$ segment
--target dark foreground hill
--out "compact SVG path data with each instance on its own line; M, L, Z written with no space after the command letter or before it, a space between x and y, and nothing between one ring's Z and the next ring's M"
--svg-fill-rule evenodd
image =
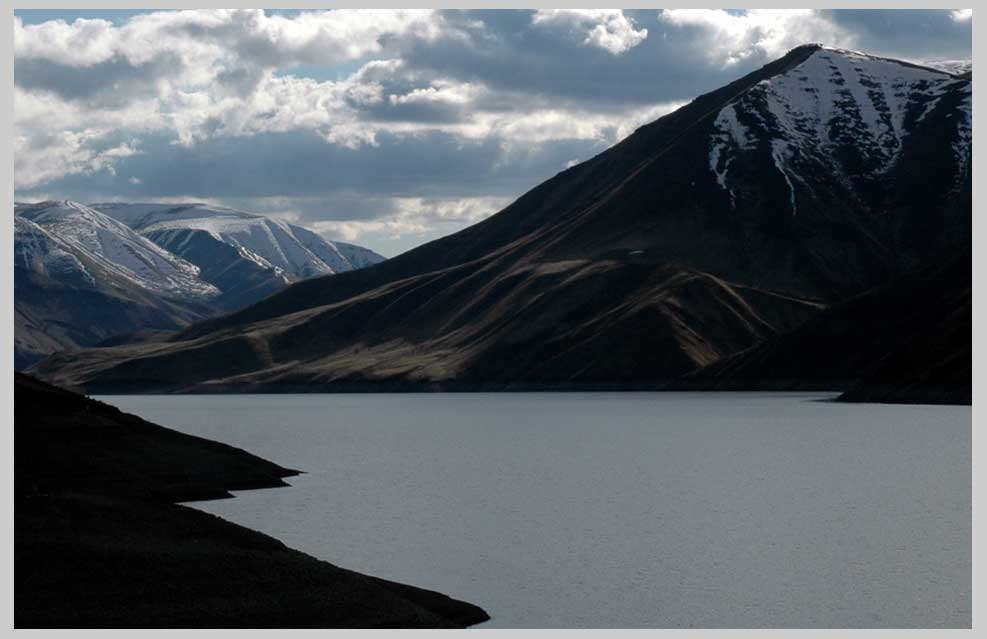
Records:
M15 481L14 606L16 627L221 627L463 627L489 619L478 607L432 592L351 572L290 549L274 539L172 501L226 497L230 490L283 486L283 477L297 474L238 449L156 426L111 407L15 373Z
M497 214L473 226L366 269L305 281L230 315L201 322L160 341L52 356L31 370L61 385L102 392L594 389L654 388L789 332L826 307L867 291L970 246L970 78L861 53L806 45L640 129L611 149L546 181Z

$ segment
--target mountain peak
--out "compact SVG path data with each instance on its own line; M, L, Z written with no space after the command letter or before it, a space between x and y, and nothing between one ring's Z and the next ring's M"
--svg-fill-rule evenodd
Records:
M797 63L759 81L725 105L715 119L708 162L719 186L728 193L731 210L738 206L738 190L735 183L760 148L770 148L770 159L787 188L790 214L797 215L799 201L808 197L814 174L830 174L860 193L876 194L874 181L888 173L900 157L907 139L924 121L938 118L943 124L942 132L951 134L956 176L965 175L971 141L970 82L942 70L847 49L808 45L812 50Z

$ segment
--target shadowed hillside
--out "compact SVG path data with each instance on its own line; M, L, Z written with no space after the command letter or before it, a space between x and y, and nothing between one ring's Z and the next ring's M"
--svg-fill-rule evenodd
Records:
M790 390L803 389L846 390L842 401L881 401L915 403L972 403L972 356L971 255L963 253L945 263L931 266L827 309L798 328L748 350L715 363L678 382L674 387L707 390Z

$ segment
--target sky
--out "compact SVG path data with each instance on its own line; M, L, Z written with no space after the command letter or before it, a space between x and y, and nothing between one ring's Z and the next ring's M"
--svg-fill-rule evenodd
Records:
M971 58L972 10L604 10L361 10L15 11L14 159L16 200L71 199L89 203L115 200L151 202L201 201L274 216L307 226L328 237L365 245L389 257L477 222L551 176L610 147L638 127L773 60L799 44L815 42L917 61Z

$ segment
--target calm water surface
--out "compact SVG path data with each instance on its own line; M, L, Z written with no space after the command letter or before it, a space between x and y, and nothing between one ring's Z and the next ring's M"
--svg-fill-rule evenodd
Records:
M119 396L100 398L165 426L229 443L306 474L289 480L293 488L240 492L235 499L194 504L198 508L271 535L304 552L354 570L437 590L482 605L496 627L968 627L971 621L971 409L967 407L847 405L816 401L825 396L797 394L532 393L510 394Z

